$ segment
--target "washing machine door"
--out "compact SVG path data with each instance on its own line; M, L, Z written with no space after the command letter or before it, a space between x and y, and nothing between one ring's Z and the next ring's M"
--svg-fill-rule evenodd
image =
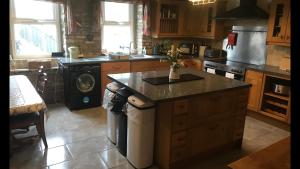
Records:
M78 90L84 93L91 91L92 91L95 85L95 79L92 75L87 73L82 73L84 74L81 74L77 77L76 82L76 86Z

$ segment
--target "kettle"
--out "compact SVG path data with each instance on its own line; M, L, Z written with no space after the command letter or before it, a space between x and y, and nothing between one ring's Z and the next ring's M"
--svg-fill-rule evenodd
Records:
M69 53L71 58L78 58L79 52L79 48L76 46L72 46L68 48Z

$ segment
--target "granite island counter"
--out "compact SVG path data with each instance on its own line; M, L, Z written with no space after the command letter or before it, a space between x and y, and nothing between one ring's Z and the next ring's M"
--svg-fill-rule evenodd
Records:
M130 73L114 74L109 74L107 77L132 91L149 99L156 103L155 121L154 156L154 162L160 169L181 168L197 160L202 157L210 154L219 153L223 150L236 146L241 146L243 136L245 120L250 84L216 75L190 69L183 69L181 74L193 74L201 77L204 79L169 84L157 85L153 85L143 80L144 78L168 76L169 71L157 71Z

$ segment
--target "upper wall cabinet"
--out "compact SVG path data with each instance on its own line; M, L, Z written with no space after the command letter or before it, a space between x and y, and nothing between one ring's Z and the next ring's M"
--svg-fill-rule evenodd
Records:
M155 37L175 37L179 35L179 24L183 19L181 15L184 14L181 12L180 5L184 3L177 1L169 1L153 0L151 6L151 12L152 16L151 17L151 22L152 36Z
M277 45L290 46L290 1L284 0L273 0L271 4L270 14L268 26L267 44L273 44Z
M206 38L211 39L216 39L220 38L223 33L223 21L216 21L214 18L216 15L224 12L226 6L225 1L217 1L216 3L205 5L197 5L193 6L190 2L186 7L186 23L182 26L186 28L185 29L184 35L185 34L192 37Z
M156 38L159 37L190 37L216 39L214 38L220 37L221 33L223 33L223 23L215 20L214 17L218 14L224 11L226 5L224 1L221 1L213 4L205 5L199 5L193 6L190 2L186 1L172 0L174 1L162 0L154 0L151 6L152 20L151 19L152 36Z

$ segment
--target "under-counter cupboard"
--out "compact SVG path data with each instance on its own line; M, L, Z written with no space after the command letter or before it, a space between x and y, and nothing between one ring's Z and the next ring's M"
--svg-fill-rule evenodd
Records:
M290 123L290 94L285 95L274 92L275 85L281 85L286 86L288 89L290 85L290 78L278 76L271 74L258 71L251 70L247 70L246 74L245 81L251 84L252 86L250 90L248 105L248 109L262 114L284 122Z

